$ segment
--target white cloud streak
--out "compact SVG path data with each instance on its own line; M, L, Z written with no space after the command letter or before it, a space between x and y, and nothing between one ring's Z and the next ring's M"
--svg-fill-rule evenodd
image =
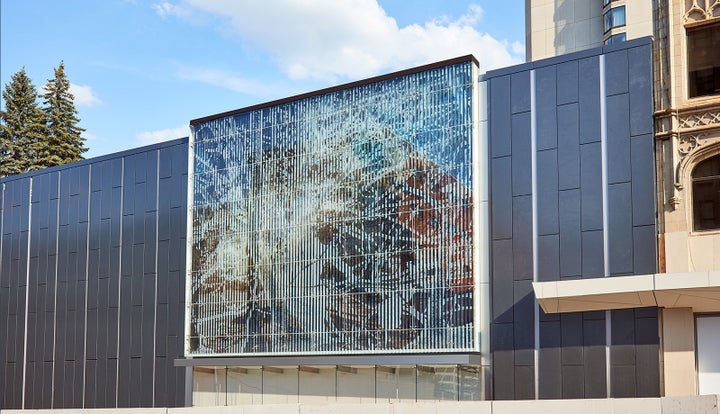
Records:
M157 14L164 18L170 16L174 16L183 18L187 18L191 16L191 10L188 9L180 5L176 5L166 1L165 1L152 5Z
M69 88L69 92L74 96L74 103L78 106L88 107L92 107L101 104L102 102L95 94L91 87L86 85L77 85L71 83Z
M171 128L153 131L148 131L139 133L136 135L136 139L140 145L147 145L170 140L189 136L190 134L189 126L184 125L176 128Z
M280 96L287 93L288 88L281 88L275 85L261 81L247 78L225 71L207 68L203 68L183 66L178 69L177 76L182 79L197 81L224 88L237 92L262 97L269 97Z
M362 78L384 71L399 69L473 53L480 62L482 71L523 62L518 46L498 39L477 29L484 15L480 6L471 5L467 13L455 20L440 18L423 23L399 27L396 21L385 13L376 0L267 0L260 2L240 2L233 0L182 0L179 4L161 3L155 6L162 17L173 15L187 19L190 13L199 18L203 13L221 18L224 29L242 41L244 45L268 53L278 67L291 79L311 79L335 82L339 80Z

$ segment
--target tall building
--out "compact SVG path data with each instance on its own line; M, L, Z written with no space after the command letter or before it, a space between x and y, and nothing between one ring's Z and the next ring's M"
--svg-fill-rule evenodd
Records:
M624 41L653 35L654 8L659 1L653 0L527 0L525 4L526 10L526 61L533 61Z

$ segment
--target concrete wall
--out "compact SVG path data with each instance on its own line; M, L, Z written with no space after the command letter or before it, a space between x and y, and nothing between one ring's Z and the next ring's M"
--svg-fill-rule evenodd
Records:
M282 404L259 406L212 407L179 408L83 410L30 410L26 411L14 410L2 410L2 413L71 414L137 414L141 413L156 414L318 414L364 414L370 411L382 414L430 414L441 413L474 414L522 414L530 412L537 414L577 413L584 412L598 414L632 414L636 413L651 414L679 414L683 413L712 414L720 413L717 394L693 397L675 397L632 399L599 399L571 400L456 402L400 403L356 404Z
M603 39L602 0L528 0L529 6L529 15L526 22L527 43L526 48L526 61L537 60L595 47L602 45Z
M40 408L181 406L184 402L185 369L173 367L173 359L181 355L184 299L187 162L187 142L183 139L0 180L0 392L0 408Z
M528 14L526 24L526 61L533 61L589 49L603 45L604 33L603 0L527 0ZM626 25L613 30L612 33L625 32L628 40L653 35L653 2L647 1L613 0L612 7L621 6L626 6Z
M653 152L651 44L647 38L488 72L491 191L492 323L491 327L494 399L637 397L659 396L658 318L656 308L546 315L539 309L533 295L531 282L653 273L657 271Z

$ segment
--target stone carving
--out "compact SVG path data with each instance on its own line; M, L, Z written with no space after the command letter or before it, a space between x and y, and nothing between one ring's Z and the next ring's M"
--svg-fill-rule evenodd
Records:
M690 135L691 136L684 136L678 139L678 151L682 156L689 154L693 150L699 146L698 137Z
M720 112L712 111L701 112L693 113L679 117L679 127L682 129L688 129L708 126L715 125L720 126Z
M720 0L693 0L689 1L686 1L686 11L684 17L685 24L688 23L700 21L715 17L720 17Z

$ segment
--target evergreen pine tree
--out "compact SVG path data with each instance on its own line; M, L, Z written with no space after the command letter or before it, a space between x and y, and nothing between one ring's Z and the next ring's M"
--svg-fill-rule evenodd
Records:
M37 91L23 68L18 72L12 75L11 80L4 88L2 95L5 105L5 110L0 111L0 177L21 173L40 168L37 163L38 154L46 152L47 144L45 118L36 101L38 96Z
M59 67L54 70L54 78L49 80L44 88L45 92L42 96L44 100L43 110L45 113L49 130L48 133L49 151L41 154L40 159L43 166L59 165L83 159L82 155L87 149L84 145L85 140L80 134L85 130L78 126L79 120L73 100L74 96L69 92L70 84L64 71L64 64L61 60Z

